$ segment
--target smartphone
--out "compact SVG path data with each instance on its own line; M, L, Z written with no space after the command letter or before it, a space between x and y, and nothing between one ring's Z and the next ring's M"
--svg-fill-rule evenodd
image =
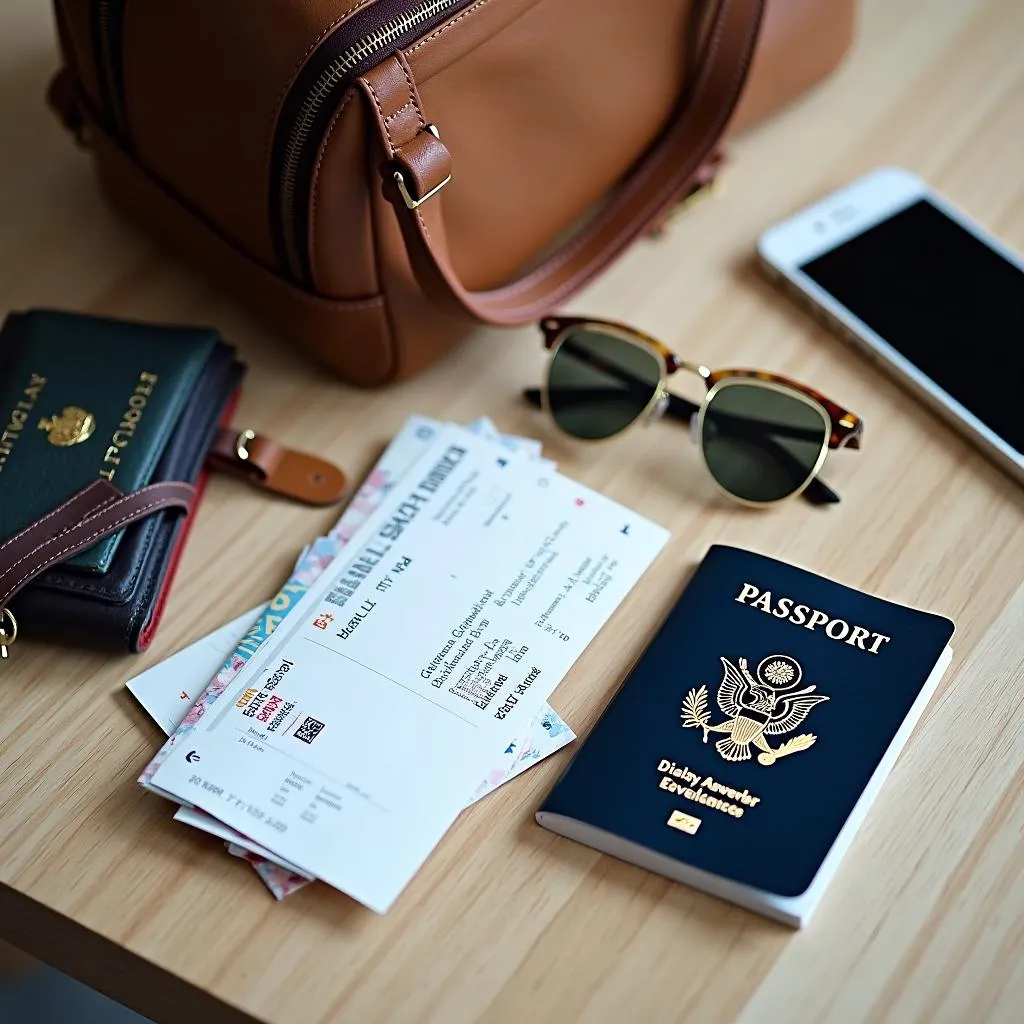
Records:
M963 432L1021 483L1024 479L1024 260L928 188L918 176L899 168L882 167L765 232L759 242L759 256L765 273L836 331Z

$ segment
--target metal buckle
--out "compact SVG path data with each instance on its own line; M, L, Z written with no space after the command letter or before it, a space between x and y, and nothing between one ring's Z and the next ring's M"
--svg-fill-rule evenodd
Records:
M256 432L250 429L246 429L241 432L236 439L235 448L236 454L239 460L247 462L250 456L247 445L257 437Z
M8 647L13 645L17 639L18 633L18 624L16 619L12 612L7 608L0 608L0 659L8 659ZM9 635L7 632L7 627L3 625L5 619L9 621L11 631Z
M698 186L679 201L673 215L683 212L705 199L721 193L724 189L724 184L720 175L717 176Z
M723 191L724 187L721 174L696 187L685 196L676 202L663 217L649 232L654 237L660 237L676 220L683 213L704 199Z
M396 184L405 204L409 210L415 210L443 189L451 180L452 176L448 174L446 178L420 198L416 198L409 192L404 176L401 171L395 170L393 174ZM425 129L440 141L440 135L436 126L432 124L427 124Z

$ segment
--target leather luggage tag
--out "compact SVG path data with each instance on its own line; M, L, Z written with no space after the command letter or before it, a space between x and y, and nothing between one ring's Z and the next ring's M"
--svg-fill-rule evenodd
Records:
M340 468L318 456L288 448L249 429L239 432L230 428L220 430L209 452L207 463L213 468L245 479L258 487L310 505L329 505L338 502L344 494L347 484L347 477Z

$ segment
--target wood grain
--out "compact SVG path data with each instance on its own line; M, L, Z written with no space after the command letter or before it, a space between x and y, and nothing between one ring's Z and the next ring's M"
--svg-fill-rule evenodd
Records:
M169 808L133 782L159 738L123 689L123 680L274 592L302 544L325 529L337 514L276 503L223 479L210 486L158 641L145 659L109 658L20 642L0 684L0 935L160 1021L246 1019L278 1022L503 1021L1018 1021L1024 999L1024 771L1024 494L927 411L764 284L750 266L754 240L770 223L875 165L894 162L916 170L1017 248L1024 248L1024 9L1019 0L874 0L865 4L858 48L837 76L802 103L737 141L724 195L677 220L663 239L640 244L574 306L635 322L690 357L716 365L759 365L809 381L866 419L866 446L831 457L826 474L845 500L823 511L795 502L765 514L736 509L717 500L684 431L667 422L596 451L555 442L516 393L538 379L543 359L535 332L484 333L431 373L385 393L359 393L326 379L218 291L105 210L96 194L87 163L42 109L40 98L55 60L47 6L31 0L5 0L0 27L0 310L47 304L156 320L214 323L241 348L251 369L239 420L325 453L355 473L367 468L410 410L464 421L487 412L507 431L540 435L566 471L672 528L673 545L554 695L553 704L584 734L710 542L745 544L894 599L947 614L957 622L955 661L809 928L799 934L540 830L531 814L569 757L563 753L465 813L391 912L381 919L325 887L312 887L277 906L246 866L170 819Z

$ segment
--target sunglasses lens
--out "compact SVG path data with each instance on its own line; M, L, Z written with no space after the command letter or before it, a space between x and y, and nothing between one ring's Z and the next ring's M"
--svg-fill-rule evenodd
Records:
M723 489L738 498L758 504L775 502L796 492L814 475L829 436L829 421L821 409L792 394L751 383L737 383L719 387L705 410L701 438L704 454L710 472Z
M551 413L559 427L568 434L579 439L596 440L611 437L632 424L646 409L657 392L662 374L663 362L652 350L613 335L591 330L578 330L567 335L558 346L550 365L548 380L548 400Z

